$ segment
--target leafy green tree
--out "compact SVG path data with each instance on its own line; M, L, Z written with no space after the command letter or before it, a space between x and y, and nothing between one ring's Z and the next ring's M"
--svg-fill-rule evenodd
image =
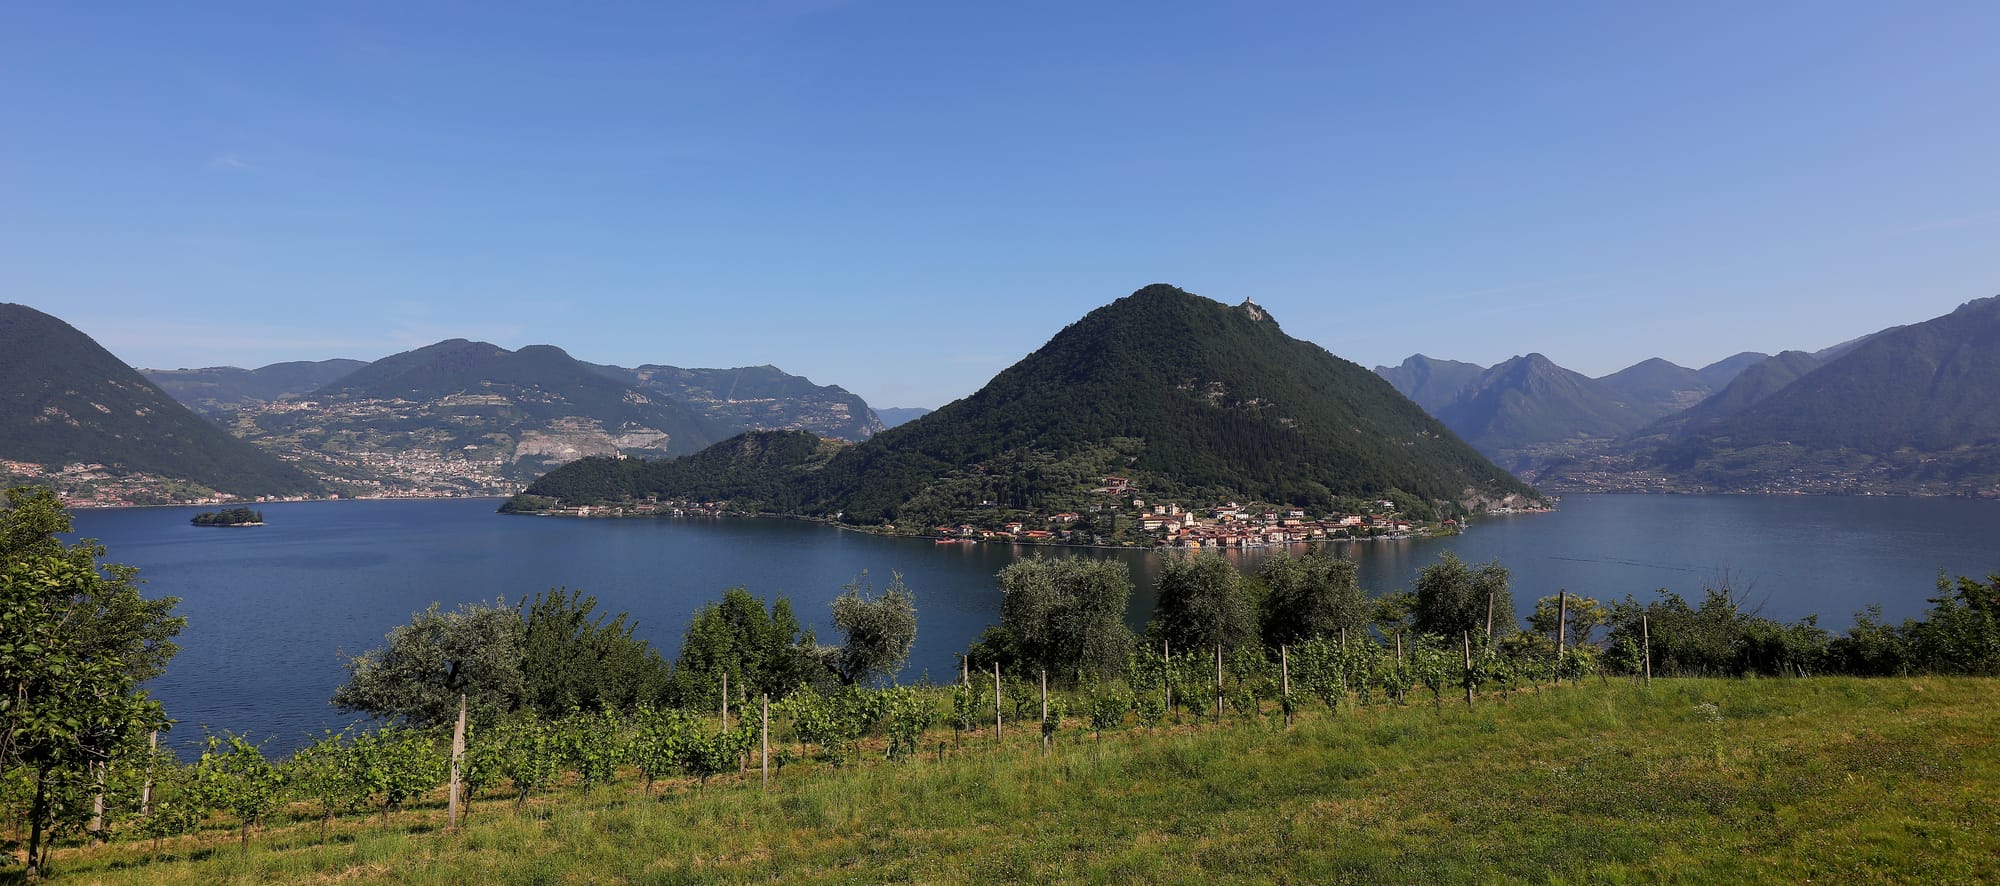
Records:
M1558 624L1566 607L1567 613L1566 642L1573 646L1591 643L1594 631L1608 623L1610 614L1596 599L1577 595L1569 595L1566 601L1559 596L1545 596L1537 600L1535 609L1528 619L1530 627L1553 642L1559 638Z
M1464 563L1453 553L1447 551L1438 562L1421 568L1417 578L1413 611L1415 631L1453 639L1467 631L1484 636L1489 604L1496 633L1508 631L1516 624L1515 608L1509 587L1510 573L1496 561L1473 568Z
M1355 561L1342 556L1331 556L1316 549L1301 555L1282 554L1265 561L1258 574L1267 591L1262 604L1262 635L1266 646L1293 644L1312 637L1337 636L1349 631L1358 637L1365 631L1373 614L1370 601L1359 586Z
M721 675L727 672L733 692L744 698L765 693L778 700L800 685L824 685L831 676L816 653L816 639L809 630L802 635L789 600L779 597L766 609L764 602L739 585L725 591L721 600L696 611L686 631L674 672L675 695L682 706L711 707L719 700Z
M1015 561L997 574L1002 595L1000 632L982 640L989 652L1004 643L1017 650L1016 664L1021 673L1042 670L1067 683L1085 676L1113 676L1124 666L1134 638L1123 621L1132 588L1126 565L1120 561L1078 557L1058 559L1038 557Z
M1926 672L1991 676L2000 673L2000 574L1989 575L1984 582L1968 577L1958 577L1955 582L1940 574L1937 585L1937 596L1930 599L1932 605L1923 621L1907 627L1905 631L1919 667Z
M843 681L850 684L866 684L878 678L892 678L905 666L917 633L917 619L913 595L904 584L900 574L892 573L892 581L880 596L869 596L864 575L848 584L832 604L833 622L844 638L837 661Z
M82 817L88 804L73 802L113 759L143 747L142 736L168 725L159 706L139 686L161 673L177 649L172 640L184 626L185 620L171 615L176 598L145 599L139 594L133 568L100 562L105 549L88 539L65 545L56 535L72 530L69 515L47 489L27 488L8 491L9 507L0 511L0 687L0 769L18 766L33 774L27 868L30 878L40 874L45 830Z
M523 622L514 609L497 600L491 604L467 604L446 613L436 603L389 632L386 645L347 659L348 682L337 689L331 701L342 710L364 713L416 727L441 725L455 720L461 692L466 696L475 720L488 721L520 705L523 691L522 652Z
M1218 555L1204 554L1196 556L1168 557L1162 562L1157 584L1157 603L1148 631L1153 638L1168 640L1174 649L1211 650L1221 645L1226 651L1257 640L1256 607L1244 587L1242 576L1233 565Z
M621 709L662 697L672 674L667 664L649 644L632 636L636 626L623 611L611 617L596 611L597 599L579 590L557 588L521 601L518 616L521 625L520 664L522 705L548 718L560 717L573 708L595 710L606 706Z

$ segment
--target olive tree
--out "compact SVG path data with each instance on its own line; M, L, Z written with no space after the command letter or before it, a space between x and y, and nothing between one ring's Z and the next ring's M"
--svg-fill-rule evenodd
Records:
M1359 636L1371 622L1371 603L1358 584L1356 562L1343 556L1330 556L1316 549L1302 555L1281 554L1266 560L1258 574L1268 590L1262 606L1262 636L1267 646L1297 643L1310 638L1336 636L1349 631Z
M465 695L476 719L486 721L518 706L522 694L521 647L524 626L516 611L497 600L491 604L466 604L446 613L435 603L388 633L386 644L349 658L345 664L350 680L336 690L331 702L343 710L365 713L416 727L438 726L455 720L461 693Z
M1191 650L1220 648L1231 649L1257 640L1255 607L1237 569L1219 555L1205 554L1196 556L1170 557L1162 562L1157 583L1157 603L1149 629L1153 636L1170 642L1174 648Z
M1133 586L1126 565L1120 561L1078 557L1061 559L1034 557L1012 563L996 574L1002 595L1000 632L1004 634L1004 643L996 643L996 636L981 640L989 648L1007 644L1017 651L1018 663L1042 670L1065 682L1081 676L1111 676L1125 665L1133 638L1123 620Z
M831 605L834 624L845 637L837 659L843 681L857 686L884 677L891 678L905 666L916 636L917 619L913 596L904 584L900 574L893 573L890 585L879 596L870 596L864 583L865 574L849 583Z
M1509 585L1510 573L1496 561L1471 568L1452 553L1446 552L1436 563L1420 568L1416 583L1413 617L1417 632L1449 638L1459 637L1464 631L1484 635L1490 605L1495 632L1510 633L1516 623L1514 604Z

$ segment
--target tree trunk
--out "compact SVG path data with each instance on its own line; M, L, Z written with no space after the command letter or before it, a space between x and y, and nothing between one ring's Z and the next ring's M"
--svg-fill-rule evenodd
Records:
M42 841L43 823L48 813L48 807L46 791L46 769L38 768L36 772L35 791L30 814L30 836L26 861L25 878L31 882L39 879L44 863Z

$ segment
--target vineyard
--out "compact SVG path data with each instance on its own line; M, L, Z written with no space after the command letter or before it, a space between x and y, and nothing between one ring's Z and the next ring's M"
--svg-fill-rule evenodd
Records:
M474 800L504 797L516 811L555 790L636 782L648 796L662 783L691 784L698 794L716 777L754 775L761 786L792 771L942 757L1003 742L1010 730L1034 735L1046 754L1087 728L1093 742L1125 729L1167 730L1270 720L1290 725L1306 707L1329 719L1360 706L1426 704L1436 709L1462 691L1464 704L1588 675L1590 655L1572 649L1558 655L1500 654L1497 645L1465 636L1459 650L1426 635L1387 649L1370 640L1317 639L1271 656L1254 646L1189 653L1146 647L1132 653L1124 680L1051 693L1045 674L1032 681L967 669L963 683L947 688L847 686L827 695L806 687L779 699L739 697L705 711L639 706L627 713L608 708L548 719L525 713L478 724L422 729L392 726L371 732L328 734L284 760L270 760L250 737L227 733L209 736L200 758L186 764L156 746L109 761L71 800L71 808L91 810L55 836L98 842L140 841L154 847L228 823L244 848L275 814L312 810L324 836L342 816L389 818L445 790Z
M472 814L456 831L447 826L448 736L410 731L327 739L283 762L264 763L250 744L224 738L190 766L156 762L152 814L141 814L142 770L117 772L111 845L65 850L51 873L83 882L464 882L478 877L559 882L771 879L972 882L1072 879L1433 881L1511 879L1988 882L2000 874L2000 769L1989 740L2000 706L1992 679L1631 680L1594 677L1572 686L1478 691L1473 708L1423 692L1399 705L1386 685L1342 697L1311 676L1312 699L1289 707L1258 689L1267 673L1236 675L1225 660L1225 703L1215 719L1212 656L1159 660L1158 692L1122 687L1053 696L1044 722L1039 685L1002 678L996 731L991 678L967 686L799 696L773 708L769 779L763 766L761 703L729 722L668 711L510 723L470 737L462 769ZM1302 653L1321 673L1342 674L1344 665ZM1146 705L1174 688L1178 711Z

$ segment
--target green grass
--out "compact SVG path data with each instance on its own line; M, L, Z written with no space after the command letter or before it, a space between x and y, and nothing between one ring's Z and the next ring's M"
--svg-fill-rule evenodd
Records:
M948 733L931 733L924 759L837 771L794 763L768 792L728 778L643 796L633 782L588 792L573 789L516 814L504 799L484 799L462 834L443 834L436 808L417 810L382 824L356 815L322 848L312 823L285 824L255 838L247 853L222 831L167 846L157 861L145 843L62 851L54 861L58 879L83 883L380 883L971 882L1432 883L1823 882L2000 883L2000 680L1660 680L1649 690L1618 682L1485 699L1477 709L1375 706L1304 718L1288 732L1272 722L1107 733L1101 744L1066 730L1053 756L1041 757L1031 728L1014 731L997 751L989 736L954 752Z

